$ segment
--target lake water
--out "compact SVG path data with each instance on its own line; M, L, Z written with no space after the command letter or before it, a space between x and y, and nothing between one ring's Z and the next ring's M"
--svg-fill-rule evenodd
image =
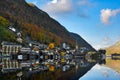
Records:
M83 55L77 56L79 55L75 56L69 55L69 58L67 54L66 56L68 57L62 57L57 59L56 58L54 59L50 56L49 55L47 59L46 57L48 56L43 56L46 58L42 59L41 60L41 56L39 59L27 60L20 61L14 58L15 57L11 58L10 57L2 58L0 59L1 65L0 76L0 80L15 80L19 78L18 76L22 75L21 76L20 78L23 80L120 80L120 60L113 60L109 58L105 59L99 59L97 60L87 56L87 57ZM29 54L30 58L34 58L33 57L33 56L31 57Z
M80 78L79 80L120 80L120 72L119 74L120 68L120 60L116 60L106 59L106 64L104 65L97 64L93 67L92 68L92 69L88 71L85 75Z

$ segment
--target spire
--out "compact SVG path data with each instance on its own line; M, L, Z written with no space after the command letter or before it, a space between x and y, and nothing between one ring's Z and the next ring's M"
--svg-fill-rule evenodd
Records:
M78 48L78 44L76 39L76 51Z

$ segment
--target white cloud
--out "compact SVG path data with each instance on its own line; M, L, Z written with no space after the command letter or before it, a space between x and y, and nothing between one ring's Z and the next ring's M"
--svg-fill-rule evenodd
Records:
M110 18L114 16L115 16L120 13L120 9L113 10L109 9L103 9L99 12L101 12L101 16L100 14L102 23L107 24L111 23L110 22Z
M94 48L98 50L99 49L103 49L108 47L112 45L114 44L112 43L114 43L110 37L107 36L105 37L97 44L93 45Z
M80 0L78 3L79 6L92 6L93 5L90 1L86 0Z
M90 9L92 9L95 5L96 7L96 3L91 1L92 0L78 0L77 3L78 8L80 11L79 12L79 16L82 18L89 18L90 17L89 13Z
M88 14L86 13L79 13L78 16L80 16L82 18L89 18Z
M106 36L108 37L104 37L102 41L102 44L105 45L109 45L111 40L110 37Z
M89 0L76 0L78 1L70 0L50 0L46 3L48 4L44 3L46 4L42 5L41 9L48 13L53 17L55 18L64 14L66 16L70 14L74 14L81 18L88 18L89 17L89 13L88 15L89 11L88 13L89 9L91 8L91 6L96 5Z
M52 0L51 3L57 3L58 0Z
M54 0L50 1L47 5L44 5L43 10L47 11L45 12L54 13L63 13L70 12L72 9L72 4L71 0Z

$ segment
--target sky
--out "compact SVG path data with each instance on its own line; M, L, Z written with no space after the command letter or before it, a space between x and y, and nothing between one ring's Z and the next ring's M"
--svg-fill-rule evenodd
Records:
M40 9L46 12L53 18L56 20L65 27L68 31L73 32L78 34L83 38L96 49L99 49L108 47L114 44L119 41L120 41L120 4L120 0L26 0L26 1L34 4Z

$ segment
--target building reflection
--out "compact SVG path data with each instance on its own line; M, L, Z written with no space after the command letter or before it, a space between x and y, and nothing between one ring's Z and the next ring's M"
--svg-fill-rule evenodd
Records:
M75 80L79 79L79 77L83 76L86 72L90 70L97 62L101 64L104 63L105 63L105 59L100 55L96 55L96 52L89 51L89 50L85 48L81 48L80 50L77 49L73 50L69 49L69 47L68 46L63 48L59 49L60 48L49 49L51 48L46 48L44 49L39 47L35 45L34 46L30 48L31 47L21 47L20 45L3 43L2 46L2 54L0 60L1 74L4 75L3 78L6 74L11 73L12 76L14 72L15 73L14 75L19 78L25 80L25 79L32 80L48 80L49 77L49 80L70 80Z
M59 55L63 58L55 58L54 54L53 56L52 54L52 58L50 54L48 56L46 55L42 56L45 58L42 58L42 61L39 57L39 59L35 59L35 56L37 55L29 55L29 59L27 61L26 55L22 55L23 56L25 57L22 57L26 59L21 60L17 58L16 60L15 57L11 57L1 58L1 70L4 74L10 72L15 72L19 70L23 72L28 72L25 74L30 76L29 77L30 79L31 77L34 78L33 76L38 76L34 74L39 73L39 75L48 74L49 74L49 77L52 78L51 75L52 77L54 72L54 78L55 76L57 77L55 78L61 77L60 79L62 79L62 75L63 76L62 74L64 74L66 73L66 79L70 78L71 77L71 78L75 76L75 74L78 74L82 69L82 73L80 74L85 74L86 70L84 73L84 69L88 69L89 67L89 70L92 66L90 68L89 64L90 65L93 63L95 64L95 62L90 62L84 57L85 58L78 58L78 55L77 57L72 55L71 55L72 57L68 59L68 55L65 57L64 58L62 53L62 55ZM70 73L74 75L72 75L70 76ZM20 56L21 54L19 54L19 58ZM26 78L28 79L28 78L27 76ZM44 77L40 78L41 79ZM67 56L67 60L66 58ZM61 73L61 75L60 77L60 75ZM69 74L69 78L68 76Z
M12 60L9 58L2 58L2 70L3 72L7 72L16 70L21 69L20 63L16 60Z

